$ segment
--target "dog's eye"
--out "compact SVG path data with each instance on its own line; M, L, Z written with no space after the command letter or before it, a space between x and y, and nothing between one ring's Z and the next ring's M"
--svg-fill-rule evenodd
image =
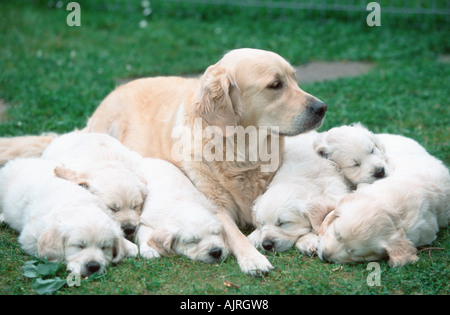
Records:
M273 82L267 86L267 88L277 90L282 88L283 87L283 83L279 80L277 80Z
M84 245L86 244L78 244L77 247L82 250L83 248L84 250L86 246Z
M120 209L119 205L115 203L116 204L114 204L110 206L109 205L109 209L116 212L120 210Z
M355 160L353 166L351 167L360 167L361 165L361 163L360 162Z
M201 239L197 238L192 238L194 239L189 239L185 241L185 244L188 245L198 245L196 244L200 243Z

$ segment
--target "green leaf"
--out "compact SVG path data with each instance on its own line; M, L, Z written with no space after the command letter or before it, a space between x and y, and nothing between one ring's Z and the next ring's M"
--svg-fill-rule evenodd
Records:
M39 295L50 294L54 293L55 292L61 288L66 284L65 280L58 277L56 277L56 278L44 280L40 278L36 279L34 283L32 284L32 288L36 290L36 291Z
M28 278L35 278L39 276L39 275L36 269L36 266L35 266L31 264L25 264L25 265L21 267L23 275Z
M58 263L52 263L48 262L44 264L39 264L36 266L36 270L40 276L44 276L43 277L47 276L51 276L55 275L58 270L60 266Z

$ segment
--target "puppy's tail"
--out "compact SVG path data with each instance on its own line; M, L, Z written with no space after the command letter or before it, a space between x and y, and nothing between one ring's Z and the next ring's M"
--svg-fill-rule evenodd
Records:
M15 158L20 157L40 157L43 152L55 137L56 138L58 135L54 133L46 133L36 136L28 136L10 137L0 138L0 166Z

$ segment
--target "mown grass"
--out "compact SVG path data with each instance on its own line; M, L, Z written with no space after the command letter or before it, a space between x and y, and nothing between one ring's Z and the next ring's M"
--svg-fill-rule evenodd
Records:
M145 18L138 13L109 12L82 8L82 27L66 26L67 11L48 7L46 1L1 1L0 6L0 99L12 106L0 124L0 136L35 134L49 131L65 132L82 127L99 103L115 86L118 79L137 76L190 74L202 72L231 48L252 47L276 51L296 66L312 60L358 60L375 62L374 69L363 76L302 85L303 89L324 100L330 106L322 130L338 125L360 121L376 132L399 133L416 139L431 153L450 165L450 122L449 101L450 64L438 61L438 55L450 54L449 27L442 19L396 21L396 16L383 17L381 28L369 28L365 23L366 14L298 14L280 19L269 14L255 15L235 8L217 13L201 7L184 11L173 5L154 7L152 15ZM365 280L369 274L366 263L347 265L325 264L317 258L308 258L293 250L284 253L267 255L275 268L267 277L254 278L241 273L234 257L230 256L222 264L210 265L191 261L181 257L167 257L157 260L129 259L109 268L106 275L94 281L83 281L80 287L64 288L56 294L449 294L449 230L441 230L433 246L445 249L420 252L420 262L400 268L390 268L386 261L381 261L381 287L370 287ZM32 281L23 276L20 268L30 257L24 254L17 242L17 233L1 224L0 229L0 294L33 294ZM139 21L147 19L147 27L139 28ZM68 276L62 271L61 277Z

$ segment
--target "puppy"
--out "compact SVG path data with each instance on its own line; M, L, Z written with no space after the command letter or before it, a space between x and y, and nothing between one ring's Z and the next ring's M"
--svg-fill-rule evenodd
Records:
M416 255L416 247L426 245L433 242L439 229L448 226L450 211L450 175L448 170L442 162L428 154L417 142L401 136L384 134L378 136L386 149L389 162L390 175L369 185L359 185L355 192L343 198L336 210L330 213L321 225L318 255L322 260L341 263L376 260L388 255L391 266L399 266L414 262L418 259Z
M295 245L302 253L310 256L314 254L319 241L318 231L324 217L336 207L338 201L349 191L343 178L333 163L318 156L312 147L312 143L318 134L313 132L285 139L286 146L283 158L283 163L265 193L256 200L252 214L257 229L249 235L249 239L255 246L259 246L268 251L282 252Z
M224 241L223 228L220 222L215 216L216 206L209 201L203 194L199 192L182 172L172 164L163 160L147 158L141 162L143 176L147 179L149 194L144 205L136 240L140 248L140 255L149 259L171 254L177 254L208 263L221 262L228 254L228 248Z
M53 140L43 153L42 158L59 162L64 165L55 167L55 174L61 178L73 181L87 189L102 200L109 209L114 212L115 218L120 224L126 236L131 239L137 228L144 201L147 193L146 184L136 167L142 158L140 155L126 148L117 140L105 134L79 132L75 131L60 136Z
M85 189L71 182L56 177L53 173L56 163L36 158L24 159L19 158L7 163L0 171L0 211L4 222L20 233L18 240L23 250L28 254L46 258L50 261L66 261L67 269L83 276L88 276L95 272L104 273L108 263L117 263L125 257L134 257L137 253L137 246L125 239L119 225L112 218L112 214L108 215L109 211L100 200Z
M313 145L316 151L319 155L336 163L339 169L347 180L350 187L354 189L358 184L363 183L369 184L381 178L388 176L389 172L385 150L379 138L362 125L357 123L352 125L332 128L328 131L320 133Z

